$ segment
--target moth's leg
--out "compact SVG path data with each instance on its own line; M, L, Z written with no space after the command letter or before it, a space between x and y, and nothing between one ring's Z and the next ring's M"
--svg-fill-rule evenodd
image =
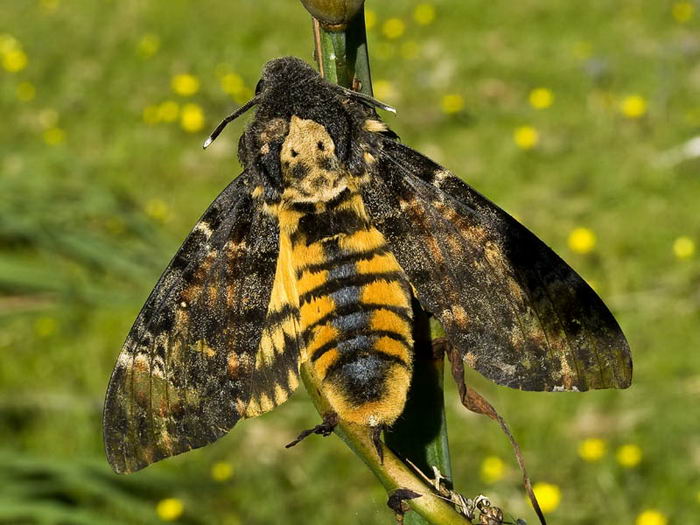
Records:
M472 388L468 388L464 379L464 363L460 351L444 339L439 339L436 344L444 345L451 364L453 378L457 385L462 405L472 412L484 415L497 422L510 442L514 452L523 477L523 484L532 505L542 525L546 525L546 520L535 495L532 484L526 469L524 459L520 447L505 421L488 401Z
M383 464L384 455L383 452L383 445L381 441L381 433L386 429L386 425L378 425L380 426L371 427L370 433L370 437L372 442L379 457L381 463Z
M404 520L404 514L410 510L406 502L406 501L420 497L421 495L409 489L404 488L400 488L393 491L390 495L386 505L394 511L396 520L398 524L403 524Z
M329 412L324 414L322 423L316 426L311 429L305 430L299 434L299 436L293 441L287 444L284 448L289 448L296 445L307 437L313 434L317 434L327 438L334 430L338 423L338 415L334 412Z

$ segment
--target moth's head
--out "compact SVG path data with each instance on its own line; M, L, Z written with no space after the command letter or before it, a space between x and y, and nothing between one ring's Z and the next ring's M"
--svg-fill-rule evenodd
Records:
M318 73L310 66L300 59L293 57L284 57L268 61L263 69L261 77L257 85L254 97L223 120L211 134L204 144L205 149L213 142L228 124L251 109L256 108L256 120L267 120L280 117L288 119L300 109L308 106L310 101L314 98L313 93L318 91L324 84ZM329 90L326 84L325 91Z
M261 78L256 89L256 94L262 94L276 89L280 87L290 88L315 79L319 77L318 73L310 66L301 59L294 57L284 57L275 59L266 63L263 69Z
M246 168L254 166L267 172L272 180L279 180L280 149L288 134L293 117L303 121L311 121L321 127L333 143L335 155L340 162L347 162L352 149L352 137L362 130L363 122L370 117L376 118L374 107L391 109L367 95L327 82L309 65L297 57L284 57L271 60L264 67L253 98L230 115L217 127L206 142L205 147L213 141L228 123L255 107L255 113L239 142L239 159Z

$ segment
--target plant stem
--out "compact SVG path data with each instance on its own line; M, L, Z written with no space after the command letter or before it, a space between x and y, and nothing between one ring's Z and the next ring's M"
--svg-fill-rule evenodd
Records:
M436 525L452 525L469 522L462 516L446 501L436 496L426 484L390 450L385 447L383 463L380 461L369 433L366 427L351 424L340 420L334 431L358 457L362 459L383 485L389 494L400 488L410 489L422 496L407 501L410 508L423 518L425 523ZM301 366L301 376L315 406L320 414L325 414L332 410L329 403L321 394L313 375L310 363L308 361ZM408 513L406 519L413 515Z
M313 18L313 24L316 58L321 75L329 81L372 96L372 88L364 18L364 10L360 10L356 16L352 18L343 30L333 31L325 29L317 20Z
M439 468L443 476L452 479L443 396L444 355L434 352L427 314L415 303L414 308L414 366L413 379L404 413L385 437L387 447L384 463L380 464L366 428L353 428L341 421L336 430L341 439L365 462L390 493L397 488L408 488L424 496L406 502L417 512L406 514L405 523L409 525L469 523L447 503L435 496L427 485L393 453L410 461L429 478L434 475L432 466ZM321 75L329 81L371 95L372 88L363 8L342 29L330 30L314 19L315 53ZM324 414L331 409L313 381L313 373L306 363L302 369L302 377L320 414Z
M442 475L451 481L452 477L446 421L444 407L443 385L444 369L444 353L441 347L433 347L430 331L429 316L416 304L414 308L414 373L405 410L400 418L385 435L386 443L396 453L402 457L407 458L428 477L434 476L432 467L437 467ZM425 523L418 516L409 514L405 521L405 525L421 525Z

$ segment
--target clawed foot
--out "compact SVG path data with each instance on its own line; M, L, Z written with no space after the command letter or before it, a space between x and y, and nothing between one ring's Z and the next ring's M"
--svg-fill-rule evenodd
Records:
M307 437L313 434L317 434L327 438L334 430L338 423L338 418L337 413L331 412L324 415L323 422L311 429L306 430L300 433L298 437L293 441L287 444L284 448L289 448L296 445Z
M433 487L438 496L450 502L458 513L462 515L471 522L479 523L477 525L504 525L512 522L504 521L503 513L501 509L493 505L487 497L480 495L473 499L464 497L459 493L453 490L451 481L442 474L438 467L432 466L434 476L431 480L419 470L415 466L411 464L416 471ZM518 520L512 525L519 525L523 524L522 520ZM478 522L474 521L478 518Z
M405 501L420 497L421 495L409 489L401 488L393 491L390 495L387 502L387 506L393 510L398 524L403 524L403 519L404 515L409 509L408 505Z

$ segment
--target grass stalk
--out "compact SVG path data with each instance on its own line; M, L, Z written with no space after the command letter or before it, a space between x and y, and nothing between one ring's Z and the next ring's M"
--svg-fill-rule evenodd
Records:
M455 511L451 504L434 494L431 488L408 466L396 455L385 447L383 463L380 461L366 427L351 424L341 420L333 431L369 468L390 494L397 489L408 489L421 495L420 497L406 501L412 511L416 512L406 514L404 523L410 523L408 519L415 520L412 516L419 516L423 523L434 525L455 525L461 523L469 523L464 517ZM322 395L313 376L310 363L306 362L302 365L301 376L306 388L309 393L316 408L320 414L326 414L330 412L331 408L328 402Z
M399 420L385 436L386 448L384 464L380 463L366 428L354 428L342 421L334 431L368 466L384 486L389 494L397 488L406 488L423 495L407 502L414 512L406 515L404 524L416 525L469 522L447 503L433 494L431 490L399 457L409 460L428 477L433 477L433 465L445 476L451 480L451 471L443 395L444 355L433 350L428 315L415 305L414 341L415 345L414 379L410 388L408 401L404 412ZM329 81L369 95L373 95L363 9L361 8L346 24L329 28L314 17L313 24L316 58L321 75ZM307 363L302 369L302 378L320 414L326 414L330 408L313 381L313 374Z

